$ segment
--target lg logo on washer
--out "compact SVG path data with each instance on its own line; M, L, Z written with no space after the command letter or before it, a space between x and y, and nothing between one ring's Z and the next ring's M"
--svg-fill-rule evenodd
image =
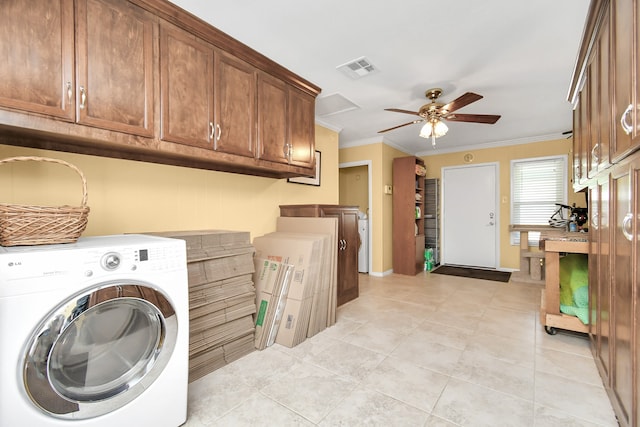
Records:
M6 265L10 266L8 267L19 266L23 264L19 261L15 262L10 262Z

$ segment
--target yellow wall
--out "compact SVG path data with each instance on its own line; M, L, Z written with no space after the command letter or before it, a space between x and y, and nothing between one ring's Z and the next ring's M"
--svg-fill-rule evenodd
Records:
M352 167L339 169L339 203L343 205L358 206L360 211L368 214L368 166L356 166Z
M347 163L361 161L370 161L372 169L372 210L369 214L372 238L371 247L372 264L370 270L370 274L375 275L388 274L392 269L392 195L384 195L384 185L392 185L392 170L393 158L407 156L405 153L382 143L339 149L339 163Z
M0 145L0 158L27 155L33 155L63 159L77 166L85 174L88 184L88 204L91 210L85 236L139 232L215 229L249 231L252 238L275 230L275 224L280 204L338 203L338 133L316 125L316 149L322 152L321 187L289 183L284 179L274 179L115 159ZM0 201L4 203L19 203L54 206L64 204L79 206L81 197L80 180L74 172L63 166L29 162L22 164L0 164Z
M568 173L572 172L572 139L561 139L557 140L485 149L435 155L424 156L428 178L441 178L441 171L442 167L465 165L463 158L465 154L469 153L473 154L473 164L477 164L495 162L499 163L500 179L500 192L498 196L501 201L500 208L500 268L519 269L519 246L511 246L509 236L510 214L510 160L539 157L564 154L568 155ZM568 180L568 203L581 207L587 207L584 193L573 193L572 181Z

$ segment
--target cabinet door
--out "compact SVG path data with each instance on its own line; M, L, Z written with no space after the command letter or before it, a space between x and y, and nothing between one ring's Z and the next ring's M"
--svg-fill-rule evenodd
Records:
M589 163L590 158L589 153L591 145L590 108L590 96L591 96L589 84L590 84L590 73L587 73L587 81L583 90L580 95L580 101L578 108L580 117L579 120L580 125L579 158L579 175L578 183L583 189L588 177Z
M634 104L632 85L633 79L633 63L634 9L633 0L619 0L611 2L612 12L612 34L613 60L615 72L614 79L615 85L614 124L615 128L612 150L612 161L616 162L628 154L632 148L632 134L635 117Z
M296 166L311 168L314 164L315 158L315 98L293 87L289 87L288 95L289 123L289 138L290 148L289 163Z
M359 291L358 264L358 252L360 244L358 229L358 217L357 210L344 210L340 216L340 230L341 238L344 242L343 247L339 254L341 261L338 263L340 271L338 275L340 279L338 283L337 296L337 306L341 305L358 297Z
M216 151L248 157L255 157L256 94L256 70L249 65L222 52L216 52L215 81L214 91L216 122L216 133L214 145Z
M19 109L52 116L71 121L74 117L73 102L74 79L73 70L73 0L43 0L35 1L13 0L3 0L0 10L0 106Z
M144 136L153 136L154 93L153 88L153 45L154 29L150 17L141 9L128 2L112 0L77 0L76 42L77 46L77 66L76 113L78 122L87 125Z
M592 151L596 160L598 172L610 167L610 157L612 126L611 88L610 69L610 24L609 13L606 12L600 32L600 36L598 40L599 52L598 90L599 96L599 106L598 123L599 137L595 144L597 144Z
M588 136L585 142L583 151L585 156L583 174L587 178L593 178L598 172L598 150L600 135L599 127L600 123L599 117L600 111L600 96L599 63L600 65L599 51L596 44L592 57L592 59L588 66L587 73L587 81L588 87L587 91L588 101L588 112L587 116L588 124Z
M583 150L584 140L582 123L582 113L583 105L587 105L583 95L584 92L581 92L578 96L578 102L573 112L573 185L575 192L582 188L581 182L583 181L582 176L582 166L584 154Z
M288 163L288 151L289 144L287 126L287 87L285 83L266 74L260 72L258 79L257 113L258 121L258 138L260 158L266 160L281 163Z
M180 30L162 26L161 31L160 56L161 60L161 69L160 73L161 83L161 136L162 140L213 149L213 134L215 130L214 118L213 89L213 76L214 52L211 46Z
M623 425L631 425L633 394L633 358L632 343L634 327L633 318L634 310L632 276L633 262L632 264L633 216L632 205L630 200L631 190L630 170L628 166L618 168L612 174L612 218L616 227L612 230L612 238L611 242L613 282L612 287L613 311L613 345L611 386L615 400L613 405L619 407L619 413Z
M590 230L589 275L589 296L590 318L589 332L592 342L594 358L603 379L603 384L608 385L610 380L610 352L611 290L611 275L609 267L610 258L609 253L609 184L608 177L604 177L591 185L589 190Z

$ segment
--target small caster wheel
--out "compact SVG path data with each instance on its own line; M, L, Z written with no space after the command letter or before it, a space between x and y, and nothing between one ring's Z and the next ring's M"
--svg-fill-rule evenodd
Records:
M550 335L555 335L557 334L557 330L553 327L545 326L545 331Z

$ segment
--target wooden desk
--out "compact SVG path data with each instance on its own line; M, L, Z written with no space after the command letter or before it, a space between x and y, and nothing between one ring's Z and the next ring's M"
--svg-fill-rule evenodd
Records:
M545 253L545 288L542 294L540 314L540 320L548 334L554 335L556 332L555 328L559 328L584 333L588 333L588 325L583 324L577 317L564 314L560 312L560 281L559 279L560 267L559 261L561 252L570 253L579 253L588 254L589 250L589 244L588 240L583 241L570 239L587 239L587 233L567 233L570 237L561 240L551 240L547 239L539 241L541 248Z

